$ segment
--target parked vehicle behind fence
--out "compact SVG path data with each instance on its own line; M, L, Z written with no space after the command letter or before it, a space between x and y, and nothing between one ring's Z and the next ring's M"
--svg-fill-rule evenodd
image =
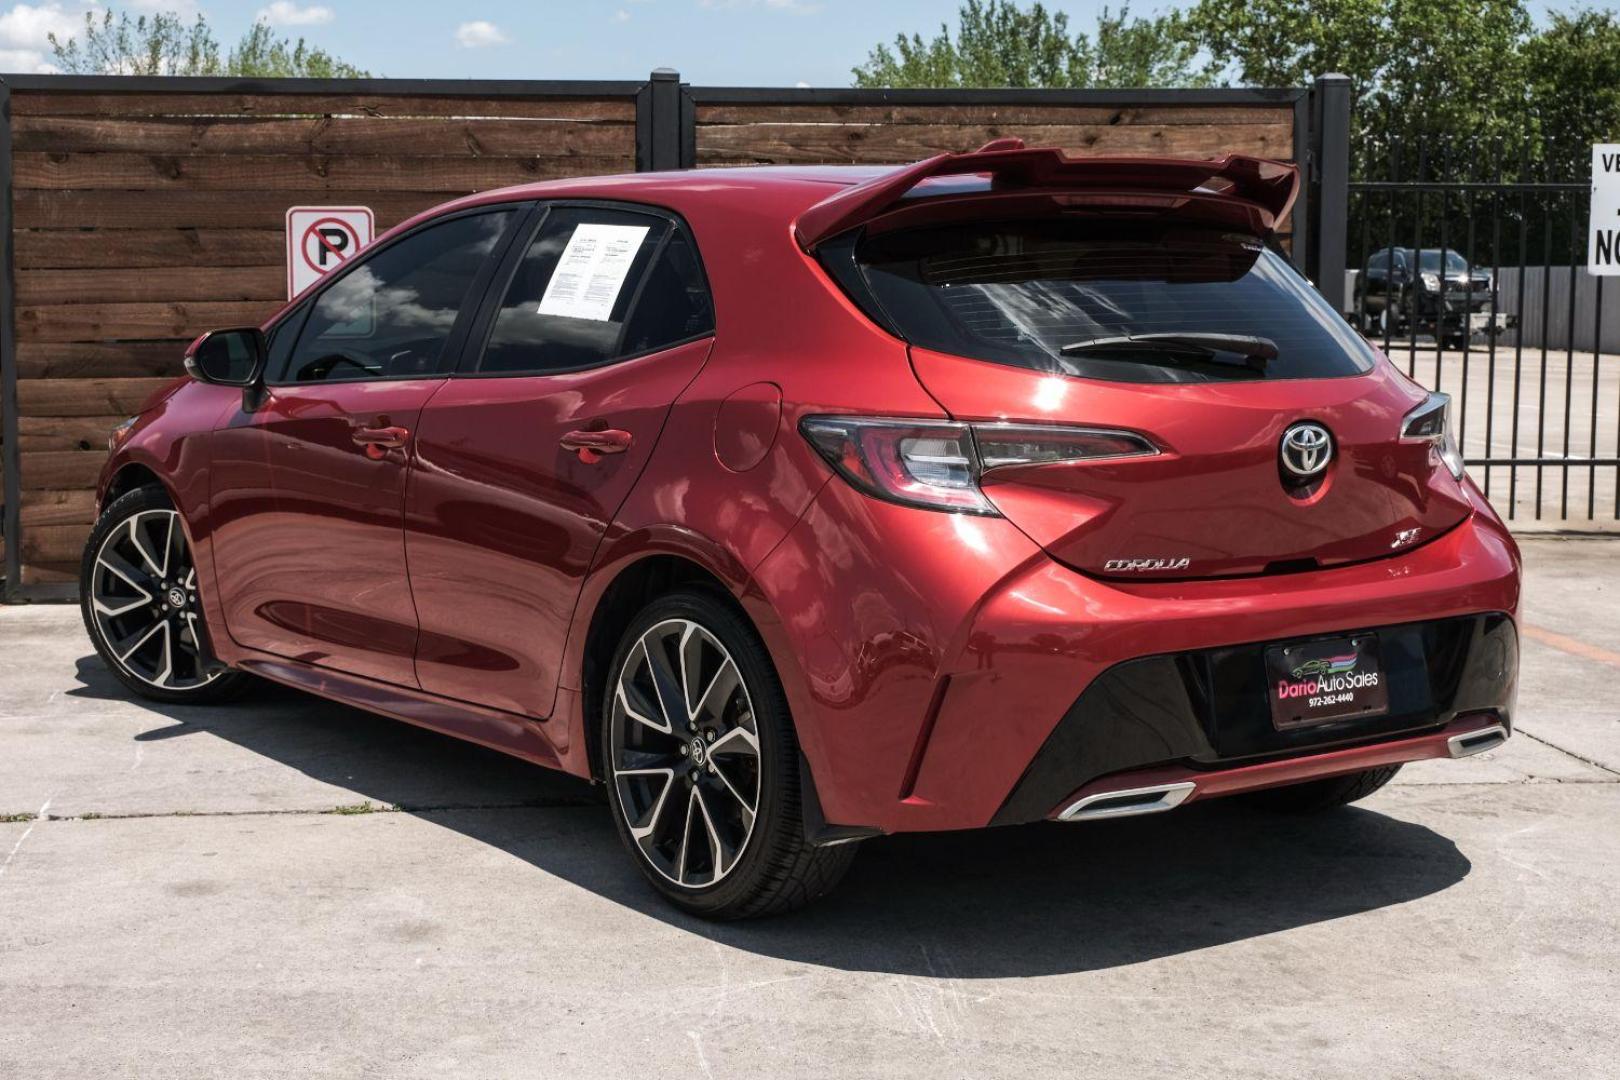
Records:
M1471 267L1462 253L1454 250L1398 248L1385 248L1371 254L1356 282L1357 305L1361 328L1371 336L1396 337L1413 331L1433 335L1444 347L1461 348L1466 339L1477 333L1495 334L1511 325L1506 315L1495 314L1496 284L1490 271Z
M836 884L861 841L890 833L1131 816L1231 793L1289 812L1326 809L1369 795L1407 761L1477 754L1509 737L1516 683L1520 559L1512 539L1464 471L1448 425L1448 399L1415 385L1330 309L1274 247L1299 183L1292 166L1235 155L1212 161L1079 157L1002 140L974 154L946 154L903 168L751 168L555 181L473 195L406 221L262 326L205 334L187 352L189 372L115 432L83 567L83 617L99 654L131 691L165 702L219 702L261 676L484 744L604 784L622 842L651 886L685 910L716 918L766 914L810 901Z

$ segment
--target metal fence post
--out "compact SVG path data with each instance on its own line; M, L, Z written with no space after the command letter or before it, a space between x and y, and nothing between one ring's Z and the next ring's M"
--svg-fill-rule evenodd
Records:
M1347 244L1349 199L1351 80L1345 75L1327 74L1317 79L1314 86L1312 156L1316 190L1313 209L1314 233L1309 251L1310 274L1322 296L1339 311L1343 311L1346 297Z
M0 306L0 412L3 416L0 438L3 442L3 484L4 506L0 532L5 544L3 589L0 593L0 601L9 602L16 600L21 586L21 490L15 318L15 298L12 133L10 87L0 78L0 231Z
M668 68L659 68L651 72L648 83L638 91L636 101L636 166L638 171L659 171L683 168L687 140L683 131L686 110L682 108L683 89L678 71Z

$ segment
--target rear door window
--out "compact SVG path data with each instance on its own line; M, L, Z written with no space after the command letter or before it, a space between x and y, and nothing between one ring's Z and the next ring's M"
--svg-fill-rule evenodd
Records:
M714 323L709 294L695 248L683 229L667 217L634 211L600 207L558 206L551 210L518 263L497 310L477 371L484 375L546 374L585 369L658 350L712 333Z
M1370 370L1374 357L1369 347L1287 262L1255 236L1179 224L1043 219L944 226L878 235L857 243L852 253L859 276L834 272L847 287L855 279L871 291L866 300L907 341L932 350L1047 372L1131 382L1181 382L1235 379L1283 379L1349 376ZM1145 335L1173 335L1210 341L1261 338L1276 354L1263 362L1190 343L1146 347L1126 339L1115 349L1105 343ZM835 246L823 249L825 259L840 258Z

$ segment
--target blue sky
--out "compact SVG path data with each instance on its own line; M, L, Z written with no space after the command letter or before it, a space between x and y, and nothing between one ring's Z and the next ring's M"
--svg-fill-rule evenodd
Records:
M851 67L863 61L873 44L913 30L931 36L942 21L954 22L959 0L578 0L457 0L456 4L367 0L132 0L112 6L139 12L157 10L204 11L221 41L232 42L258 17L290 36L300 36L376 74L398 77L493 78L640 78L656 66L674 66L691 83L739 86L848 86ZM0 71L47 70L50 56L46 32L71 33L87 11L100 8L87 0L43 0L13 4L0 0ZM1090 29L1104 0L1049 0L1047 7L1068 12L1074 29ZM1187 0L1135 4L1138 13L1187 6Z
M454 3L391 2L387 0L132 0L114 9L204 11L221 41L232 41L260 15L291 36L301 36L372 72L397 77L642 78L655 66L675 66L688 81L714 85L847 86L850 68L862 61L873 44L916 29L932 34L942 20L954 21L959 0L575 0L458 0ZM91 5L81 0L44 0L13 4L0 0L0 71L35 70L49 59L47 31L70 32ZM1047 4L1068 11L1076 27L1091 27L1103 0Z

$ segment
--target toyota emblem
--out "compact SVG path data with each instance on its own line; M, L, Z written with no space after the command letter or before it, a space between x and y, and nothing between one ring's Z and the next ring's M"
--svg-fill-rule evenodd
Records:
M1333 442L1329 432L1322 424L1307 421L1294 424L1284 432L1280 447L1280 462L1285 477L1299 484L1307 483L1321 476L1333 458Z

